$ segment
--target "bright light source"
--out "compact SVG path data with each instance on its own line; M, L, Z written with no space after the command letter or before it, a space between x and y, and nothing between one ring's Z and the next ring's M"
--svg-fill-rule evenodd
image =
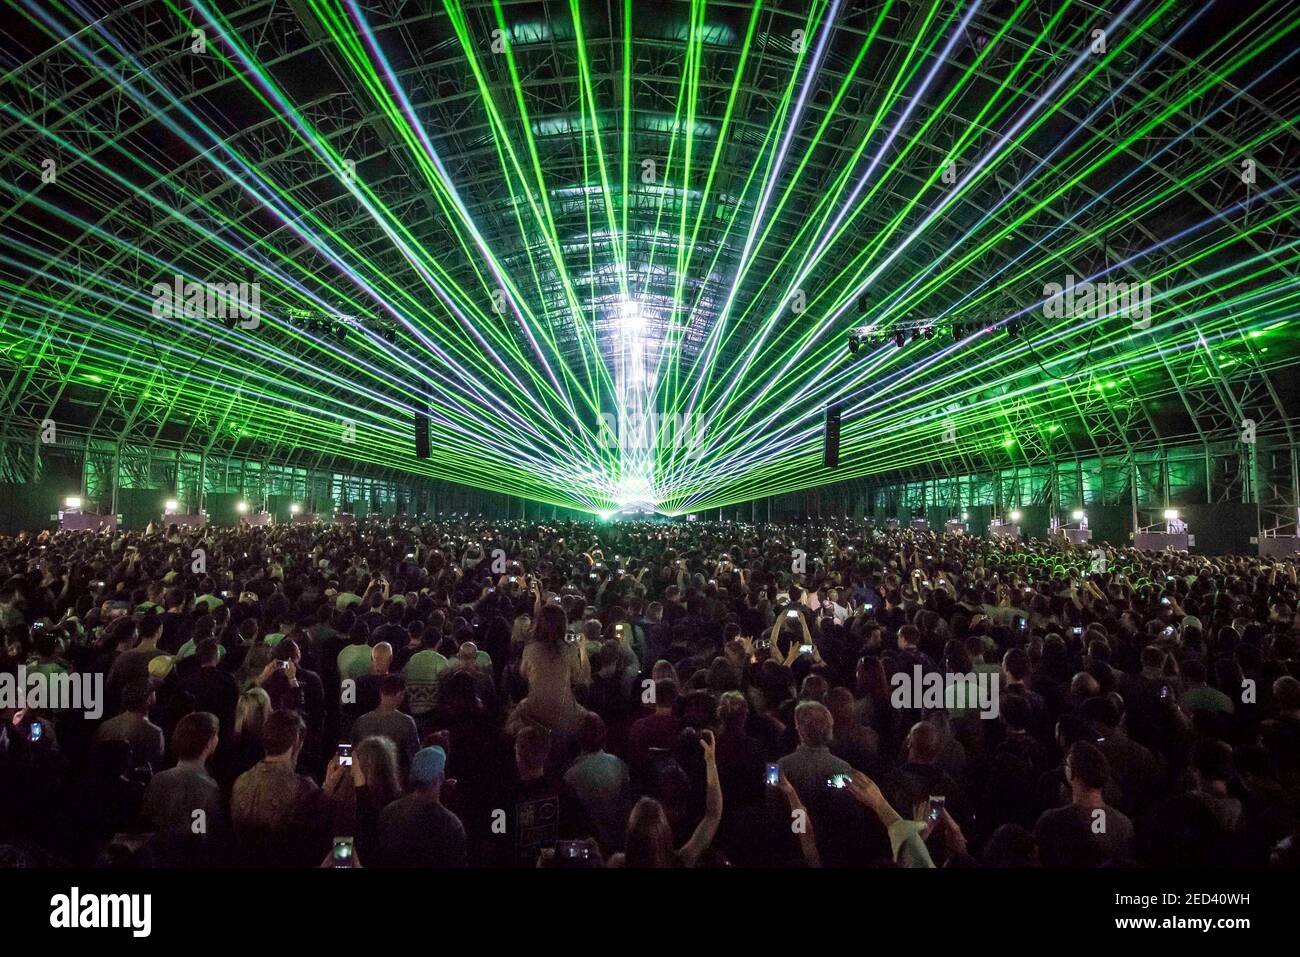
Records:
M622 477L615 490L615 500L620 510L636 506L648 507L653 504L652 499L653 492L651 484L646 478L636 475Z
M968 521L970 516L968 512L962 512L961 517L962 521Z
M639 301L628 299L619 301L618 308L619 330L626 335L637 335L644 329L644 319Z
M1175 509L1167 509L1162 513L1165 520L1177 520L1179 517L1179 512Z
M65 499L65 507L69 509L80 509L83 503L81 498L76 496L70 496Z
M298 503L294 503L289 505L289 513L292 515L298 515L301 511L301 507Z
M243 514L248 512L249 508L247 501L239 501L236 505L236 509L238 513Z
M1017 523L1021 520L1022 516L1022 512L1018 510L1012 510L1009 516L1012 523Z
M1072 517L1071 515L1073 521L1082 521L1085 517L1084 511L1080 509L1077 509L1072 512Z
M178 501L174 499L168 499L164 504L164 509L167 514L175 513L179 507Z

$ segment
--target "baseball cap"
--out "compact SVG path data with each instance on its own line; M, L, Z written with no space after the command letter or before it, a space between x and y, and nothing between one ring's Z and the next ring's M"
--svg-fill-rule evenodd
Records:
M435 783L442 779L447 758L444 750L436 745L420 749L412 759L409 774L409 781L415 785L427 785Z
M159 680L165 679L171 671L174 664L174 659L172 655L157 655L148 662L147 669L150 677Z

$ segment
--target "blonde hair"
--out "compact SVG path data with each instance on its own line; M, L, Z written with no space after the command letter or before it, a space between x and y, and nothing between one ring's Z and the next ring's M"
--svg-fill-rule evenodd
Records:
M513 621L511 637L511 645L521 645L526 644L530 636L532 623L530 614L519 614Z
M384 805L401 796L402 790L398 769L398 761L396 747L390 738L383 736L369 736L354 746L353 758L360 766L366 785L374 793L380 796L380 804Z
M242 693L237 701L235 716L234 733L236 738L247 735L256 737L260 740L265 722L271 711L271 703L269 695L260 687L252 687Z

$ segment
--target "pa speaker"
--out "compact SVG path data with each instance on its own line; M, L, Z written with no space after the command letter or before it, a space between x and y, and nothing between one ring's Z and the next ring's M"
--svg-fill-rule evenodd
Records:
M825 425L823 459L824 466L828 468L838 467L842 408L837 404L827 405L825 416Z
M416 458L425 459L430 456L430 431L428 414L424 412L416 412L414 416Z

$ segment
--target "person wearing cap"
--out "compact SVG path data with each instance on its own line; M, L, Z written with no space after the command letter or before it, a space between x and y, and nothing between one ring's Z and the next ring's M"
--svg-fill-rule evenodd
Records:
M379 829L379 862L382 866L451 868L467 866L467 846L465 830L459 818L440 802L447 754L441 747L431 746L419 750L411 761L409 776L410 793L389 804L381 814Z
M165 682L173 670L174 664L173 656L162 654L150 660L148 667L148 677L151 687L156 689Z

